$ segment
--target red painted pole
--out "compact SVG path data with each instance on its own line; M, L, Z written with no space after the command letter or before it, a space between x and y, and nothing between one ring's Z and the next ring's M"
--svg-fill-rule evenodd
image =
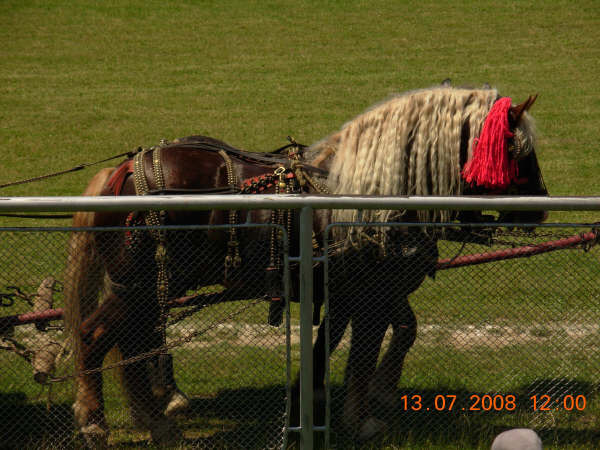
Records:
M50 309L39 312L31 312L22 314L3 317L0 317L0 332L11 327L27 324L62 319L64 311L61 307L57 309Z
M483 253L460 256L456 258L440 259L437 264L436 269L441 270L485 263L501 260L512 259L531 256L545 253L561 249L570 248L583 243L597 240L598 236L594 231L554 241L548 241L538 244Z

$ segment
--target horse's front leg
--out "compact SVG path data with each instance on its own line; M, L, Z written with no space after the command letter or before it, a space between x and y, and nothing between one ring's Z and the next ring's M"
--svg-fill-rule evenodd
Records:
M324 424L324 415L322 410L325 400L325 374L327 362L326 357L326 334L325 319L319 326L317 338L314 345L313 352L313 378L315 397L315 404L317 407L315 414L315 423L320 424ZM347 308L342 308L333 300L330 310L329 325L329 353L331 354L338 346L350 321L350 313Z
M387 315L371 304L366 307L360 309L352 316L352 333L350 353L348 359L345 377L347 393L344 408L344 424L350 429L359 433L359 439L364 439L371 436L363 436L365 427L369 429L376 428L378 433L385 425L375 418L374 413L369 406L367 397L369 384L375 370L379 353L389 322Z
M120 325L125 314L122 301L113 294L88 318L83 322L79 331L79 337L81 344L80 350L77 356L77 364L80 374L77 379L77 387L76 400L73 406L75 418L88 445L92 448L106 446L108 437L108 427L105 419L102 389L102 374L99 370L107 353L115 344L120 331Z
M416 317L406 297L405 297L389 309L390 321L394 331L388 348L379 365L369 386L369 399L373 406L384 416L389 415L394 409L396 405L396 399L397 385L403 369L403 363L407 353L414 343L417 332L417 322Z

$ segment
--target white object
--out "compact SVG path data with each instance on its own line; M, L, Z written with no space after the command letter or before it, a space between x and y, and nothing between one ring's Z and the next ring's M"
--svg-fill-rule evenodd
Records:
M540 438L534 430L525 428L514 429L508 430L499 434L494 440L491 447L491 450L542 450L542 442Z

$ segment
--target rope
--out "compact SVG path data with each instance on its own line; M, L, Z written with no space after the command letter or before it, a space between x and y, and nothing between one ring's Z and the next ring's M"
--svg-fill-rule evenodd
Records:
M12 338L3 335L0 339L0 350L6 350L14 352L17 355L23 358L28 362L31 363L31 359L34 353L34 352L18 342Z

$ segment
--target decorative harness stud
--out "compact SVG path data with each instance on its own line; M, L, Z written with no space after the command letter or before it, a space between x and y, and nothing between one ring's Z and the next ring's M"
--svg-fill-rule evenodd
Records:
M155 259L157 266L157 278L156 282L157 296L159 307L159 322L157 326L160 333L163 344L166 342L166 322L168 314L168 300L169 278L167 265L168 261L167 241L166 230L160 229L149 230L156 243ZM134 184L137 195L148 195L150 191L144 168L144 158L147 152L152 152L152 170L157 188L164 189L165 185L162 167L161 156L161 152L164 147L169 144L165 141L161 141L160 145L143 151L136 154L134 158ZM147 226L158 227L165 224L166 215L166 211L162 210L160 211L150 210L145 213L145 221Z

